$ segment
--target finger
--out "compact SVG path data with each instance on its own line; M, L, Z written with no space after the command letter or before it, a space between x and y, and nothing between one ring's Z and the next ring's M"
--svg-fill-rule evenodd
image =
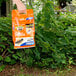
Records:
M26 13L26 10L18 10L20 14L21 13Z
M17 6L19 13L26 13L26 8L24 4L20 3L18 3Z

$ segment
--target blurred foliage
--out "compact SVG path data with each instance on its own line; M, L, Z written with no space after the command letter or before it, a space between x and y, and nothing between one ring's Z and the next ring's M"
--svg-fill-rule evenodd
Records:
M72 0L55 0L58 1L59 6L62 8L66 7L68 2L70 5Z
M9 18L5 17L6 18L0 18L0 60L1 64L11 64L11 65L19 62L22 63L26 64L28 66L32 67L32 66L48 68L63 68L67 66L68 65L76 65L76 14L66 13L62 14L61 12L59 15L59 16L55 14L53 5L52 1L46 1L42 9L37 15L36 20L35 18L36 25L35 23L36 27L36 35L35 33L36 46L35 48L21 49L13 49L12 34L12 28L11 30L12 24L10 16Z
M76 0L72 0L72 3L75 7L76 5Z

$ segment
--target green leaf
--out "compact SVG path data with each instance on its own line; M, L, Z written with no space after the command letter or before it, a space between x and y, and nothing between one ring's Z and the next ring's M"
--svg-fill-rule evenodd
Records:
M33 58L32 57L28 57L26 60L26 65L28 66L32 66L33 62Z
M18 58L18 56L14 54L11 56L17 60Z
M76 52L72 53L75 54L76 54Z
M10 63L11 64L15 64L16 62L15 58L14 60L13 58Z
M5 48L5 45L0 44L0 47Z
M66 61L64 60L61 61L63 62L61 63L66 64Z
M0 66L0 72L4 70L3 69L5 68L5 65L1 65L3 66Z
M8 56L7 56L4 61L7 62L11 62L11 58Z
M4 60L3 59L2 55L1 57L0 55L0 61Z
M12 53L14 52L10 50L12 49L8 49L9 54L10 53Z

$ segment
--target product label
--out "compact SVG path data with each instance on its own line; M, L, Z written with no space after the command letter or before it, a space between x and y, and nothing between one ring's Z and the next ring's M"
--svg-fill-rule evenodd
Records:
M25 38L16 38L15 46L22 46L29 45L33 45L34 43L34 38L32 37L25 37L27 38L23 37Z

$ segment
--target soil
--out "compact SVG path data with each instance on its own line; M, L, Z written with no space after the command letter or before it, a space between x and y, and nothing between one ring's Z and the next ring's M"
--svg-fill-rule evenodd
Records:
M20 64L16 64L14 65L7 65L3 71L1 73L0 71L0 76L76 76L76 66L71 66L70 69L60 71L60 70L46 69L41 69L32 67L34 68L30 68L25 65Z

